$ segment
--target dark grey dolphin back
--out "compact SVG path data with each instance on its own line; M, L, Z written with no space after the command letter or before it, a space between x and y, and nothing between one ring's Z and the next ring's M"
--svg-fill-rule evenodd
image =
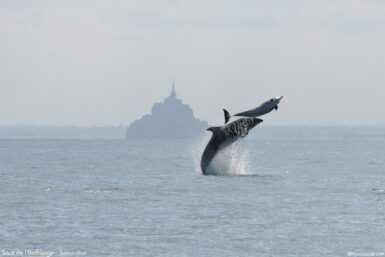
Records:
M259 106L253 109L235 114L233 116L255 117L257 117L268 113L274 109L277 109L279 101L274 101L274 99L270 99Z

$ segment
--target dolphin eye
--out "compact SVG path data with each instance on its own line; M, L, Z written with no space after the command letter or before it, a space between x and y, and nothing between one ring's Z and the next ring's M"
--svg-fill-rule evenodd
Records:
M274 99L270 99L270 102L274 101L272 100Z

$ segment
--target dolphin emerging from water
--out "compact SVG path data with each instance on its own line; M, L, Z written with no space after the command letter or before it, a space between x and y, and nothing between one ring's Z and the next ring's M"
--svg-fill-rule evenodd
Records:
M258 118L241 118L224 126L218 127L211 127L207 129L213 133L211 138L206 147L201 158L201 167L203 174L207 175L207 168L221 147L225 147L231 144L240 138L247 136L249 131L259 123L263 122L263 120Z
M259 106L253 109L233 115L232 116L236 116L253 117L257 117L265 114L268 113L274 109L276 110L278 109L278 105L281 100L284 96L278 96L273 98L272 98ZM223 109L224 113L225 120L225 124L228 122L231 116L228 111L225 109Z

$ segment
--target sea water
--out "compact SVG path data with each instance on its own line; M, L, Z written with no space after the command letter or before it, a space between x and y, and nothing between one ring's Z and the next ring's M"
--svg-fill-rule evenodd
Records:
M0 256L19 252L26 256L61 256L170 256L358 256L362 254L383 254L385 250L385 128L312 128L256 128L238 145L226 154L242 160L239 171L230 169L219 176L202 176L199 170L199 159L208 137L194 141L134 140L44 140L0 139Z

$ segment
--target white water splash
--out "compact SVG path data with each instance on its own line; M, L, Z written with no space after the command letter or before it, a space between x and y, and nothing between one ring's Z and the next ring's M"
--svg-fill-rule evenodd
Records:
M240 139L233 143L220 149L213 159L209 165L206 170L207 174L216 175L246 175L250 169L250 164L249 153L244 140ZM200 159L206 145L210 138L206 136L200 142L193 146L192 153L195 169L197 173L201 174L202 172L200 166Z

